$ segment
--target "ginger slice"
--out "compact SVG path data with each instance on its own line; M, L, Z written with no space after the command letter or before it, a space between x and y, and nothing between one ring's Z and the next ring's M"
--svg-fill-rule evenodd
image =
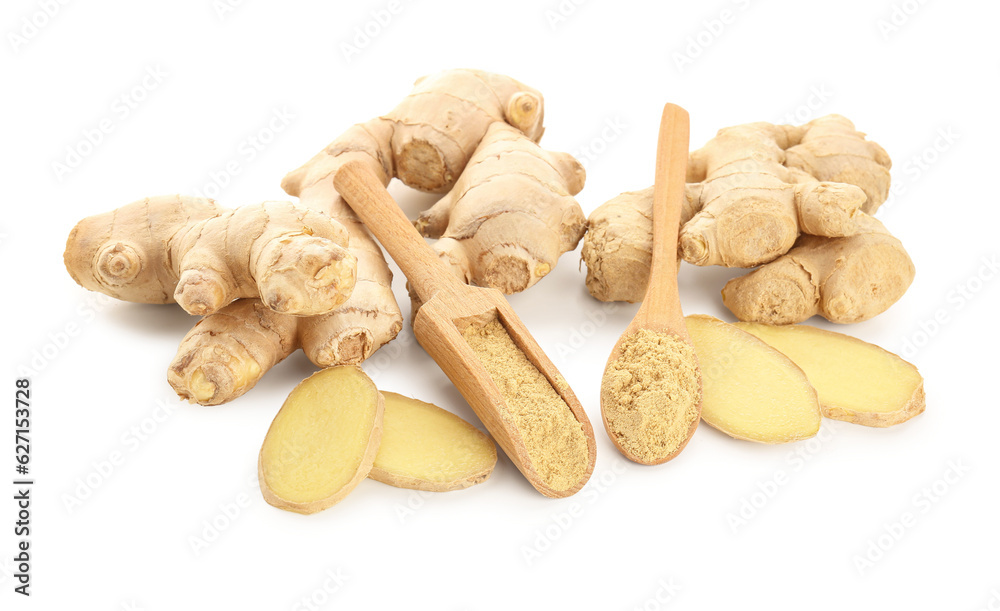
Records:
M444 491L461 489L483 482L491 475L497 459L496 447L491 439L465 420L435 405L390 392L382 392L385 402L382 440L369 478L398 487L429 491Z
M763 341L735 326L709 316L693 315L686 317L687 328L692 338L701 368L703 389L702 418L706 423L735 438L766 443L783 443L812 437L818 432L822 418L817 394L804 373L792 360Z
M851 336L806 325L773 326L757 323L735 323L738 327L754 335L786 355L801 368L817 391L824 416L830 418L873 427L886 427L901 423L923 412L925 408L923 380L916 367L889 351Z
M273 506L298 513L309 514L323 510L339 502L370 472L381 440L384 400L369 377L358 366L342 366L322 370L312 375L293 389L272 423L260 451L258 472L260 485L265 500Z

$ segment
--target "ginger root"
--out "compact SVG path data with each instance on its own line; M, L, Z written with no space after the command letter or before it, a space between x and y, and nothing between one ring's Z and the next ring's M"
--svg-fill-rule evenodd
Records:
M380 249L367 230L342 199L333 191L332 182L324 182L307 189L301 201L310 208L321 209L346 228L350 236L348 249L357 261L357 282L349 299L331 313L312 317L295 317L278 314L254 299L239 300L216 313L204 318L185 336L168 370L168 381L180 397L205 405L217 405L241 396L255 385L265 373L300 347L319 368L361 363L382 346L393 339L402 327L402 315L391 289L392 276Z
M896 355L877 346L848 335L805 325L774 326L756 323L735 323L737 327L759 338L787 356L803 370L817 393L825 417L873 427L887 427L904 422L925 411L923 380L916 367Z
M68 272L81 286L124 300L145 303L177 303L193 315L212 314L239 297L259 297L273 311L295 315L313 315L329 312L344 302L353 290L356 278L356 260L346 249L348 236L345 228L325 215L285 202L271 202L229 210L219 208L211 200L177 196L161 196L143 199L107 213L88 217L76 225L68 238L64 259Z
M303 166L287 175L282 182L282 188L291 195L298 195L320 181L331 180L336 171L348 161L366 156L379 162L386 176L399 178L406 185L426 192L447 192L454 184L492 123L507 122L536 143L543 133L543 101L540 93L507 76L477 70L455 69L420 78L409 95L387 114L351 128Z
M777 324L800 322L817 313L836 323L863 321L885 311L905 293L914 275L913 263L899 241L870 215L887 197L890 160L881 146L864 138L846 118L831 114L798 127L758 123L724 129L704 147L692 153L688 181L686 199L682 213L679 252L686 261L700 265L715 264L746 267L762 264L756 271L730 282L724 291L724 302L740 319ZM651 188L619 195L596 209L590 216L582 254L588 268L587 287L595 298L606 301L640 301L646 289L652 240Z
M879 220L866 216L857 221L864 224L866 232L836 239L803 234L788 253L744 276L730 280L722 290L723 304L740 319L776 325L802 322L817 313L835 323L852 323L867 320L883 312L902 297L912 282L915 272L912 261L899 240L890 234Z
M232 400L253 387L270 368L301 347L312 362L321 367L361 362L394 338L402 326L403 317L392 291L392 275L379 247L351 209L333 187L333 176L345 162L362 161L387 180L396 177L414 188L437 192L451 188L492 123L505 121L524 132L531 141L542 137L542 94L508 77L475 70L451 70L419 79L411 93L390 113L349 129L301 167L288 174L281 183L286 192L299 197L300 205L324 213L345 227L350 235L348 249L357 260L357 282L354 292L336 311L320 316L292 320L251 303L237 303L204 319L185 337L168 372L170 383L181 397L212 405Z
M344 366L321 370L303 381L291 392L271 424L259 454L258 473L261 490L266 501L274 507L308 515L323 510L339 502L367 476L372 468L382 435L384 399L368 376L358 366Z
M682 256L686 261L698 265L723 265L729 267L752 267L773 260L790 249L800 233L833 237L852 235L858 232L854 217L866 206L872 212L883 200L869 202L867 193L879 194L883 199L887 193L889 157L879 145L869 141L844 117L829 115L799 127L754 123L723 129L702 148L691 153L688 175L688 197L698 211L682 228L679 239ZM849 157L849 163L862 170L855 173L841 172L835 174L858 181L854 183L830 182L803 169L816 166L807 162L831 156L840 159ZM836 173L821 165L827 171L821 177ZM788 158L799 164L786 164Z
M586 228L586 219L580 206L573 197L584 187L585 171L578 161L569 154L546 151L518 130L504 123L494 123L490 127L453 189L432 207L420 215L415 225L425 237L439 238L433 247L464 281L498 289L507 294L523 291L550 272L562 253L575 249Z
M369 478L398 487L429 491L445 491L461 489L483 482L490 477L497 460L496 446L489 437L461 418L437 406L391 392L382 391L385 402L382 440Z
M587 266L586 285L591 295L600 301L614 301L641 302L646 292L651 264L652 242L652 218L653 186L639 191L624 192L601 205L591 213L580 256ZM683 204L680 221L682 225L694 215L693 203L688 196Z
M226 306L232 292L229 285L236 284L222 269L211 279L230 291L211 290L213 308L191 309L208 315L186 335L168 371L168 381L182 398L211 405L227 402L250 390L270 368L301 347L313 363L321 367L362 362L399 332L403 318L391 289L391 273L377 244L333 186L332 177L345 162L362 161L387 180L396 177L414 188L440 193L451 189L492 124L505 122L524 133L529 142L537 141L543 133L542 94L508 77L475 70L450 70L419 79L411 93L389 114L352 127L282 182L285 191L300 198L300 206L326 215L349 233L347 249L356 261L355 288L339 307L317 316L293 317L266 307L296 308L297 299L271 299L265 306L256 299L240 299ZM169 302L169 292L156 283L142 286L141 298ZM75 257L71 271L78 280L88 277L90 263ZM179 203L194 198L175 198L176 216L188 218ZM114 267L128 269L128 261L112 256ZM129 299L119 288L109 294ZM257 293L242 292L231 297L251 297Z
M821 422L821 412L817 393L802 370L790 358L748 332L710 316L690 315L685 320L695 348L702 373L702 419L711 426L735 438L766 443L783 443L809 438L818 433Z

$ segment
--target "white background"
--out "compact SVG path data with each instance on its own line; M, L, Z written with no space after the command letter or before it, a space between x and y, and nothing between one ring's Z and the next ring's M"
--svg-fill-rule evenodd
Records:
M0 218L5 386L12 395L19 366L38 369L33 378L32 598L13 595L13 489L5 482L0 505L0 607L49 609L304 608L302 598L324 603L323 608L507 609L512 607L622 609L822 608L982 609L1000 607L996 369L997 309L997 209L997 5L987 2L724 0L697 3L563 2L243 2L225 13L211 0L163 3L69 2L46 20L40 1L4 2L2 66L4 213ZM798 122L833 111L846 115L893 155L895 195L878 215L905 244L916 264L917 278L904 299L875 320L839 329L907 355L926 377L927 413L885 431L828 421L819 440L771 447L733 440L704 425L678 459L654 469L624 463L600 427L598 392L604 360L637 306L605 306L588 297L574 251L543 282L510 300L584 402L598 435L598 462L590 485L573 498L552 501L536 493L504 458L489 482L466 491L426 495L365 481L339 506L309 517L279 511L262 501L255 480L256 456L265 431L288 391L314 367L297 352L243 398L209 409L178 403L165 379L166 367L193 319L176 307L108 303L75 285L61 265L64 240L76 220L151 195L205 191L231 161L241 170L217 194L225 206L285 198L278 181L349 126L392 109L418 76L451 67L474 67L509 74L545 93L547 148L575 153L586 161L589 182L578 198L587 213L617 193L650 185L659 110L669 100L692 113L692 146L699 146L723 126L758 120ZM478 424L478 420L409 333L405 332L365 366L380 387L436 402ZM734 271L684 266L680 279L685 312L730 317L718 292ZM113 129L67 174L54 169L106 117ZM243 147L277 112L293 116L251 160ZM157 69L165 74L126 115L120 100ZM434 198L394 188L411 217ZM3 479L13 475L13 435L5 433L0 449ZM394 287L405 312L410 309L398 270ZM99 472L115 451L122 458L109 474ZM194 550L194 537L213 537L206 549ZM376 36L355 42L365 24ZM894 527L908 511L916 523ZM859 569L858 558L879 558Z

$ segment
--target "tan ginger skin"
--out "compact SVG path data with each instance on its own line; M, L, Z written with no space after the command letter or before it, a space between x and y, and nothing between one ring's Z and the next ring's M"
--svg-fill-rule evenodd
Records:
M325 201L327 214L346 228L349 235L348 249L357 261L357 282L350 298L331 313L310 317L293 317L274 312L255 299L239 300L216 313L202 319L184 338L168 370L168 380L178 395L190 401L208 405L224 403L242 395L254 386L266 372L298 349L302 349L313 363L321 367L360 363L393 338L402 327L402 315L391 289L392 274L378 245L344 201L333 190L332 183L324 182L310 189L302 203L318 210Z
M542 134L543 109L541 93L506 76L475 70L458 69L446 71L418 79L409 95L388 114L354 126L297 170L289 173L282 181L282 188L291 195L299 195L318 182L330 179L345 162L361 158L355 153L362 153L381 164L385 176L399 178L404 184L423 191L442 193L451 189L492 123L505 121L537 143Z
M70 275L82 286L124 300L143 303L178 303L191 314L209 314L242 297L258 297L274 311L296 315L311 315L329 312L344 302L353 290L356 278L355 259L346 249L348 238L345 228L326 216L286 202L268 202L227 211L208 199L176 196L146 198L110 212L86 218L73 228L63 258Z
M489 129L454 188L431 208L422 213L415 224L424 237L440 238L433 246L465 282L495 288L509 295L527 289L551 271L562 253L575 249L586 228L586 217L574 197L583 187L586 174L581 164L569 154L546 151L518 130L504 123L494 123Z
M888 195L890 160L883 149L860 134L846 118L831 114L799 127L758 123L724 129L703 148L692 153L688 181L686 196L679 247L681 256L690 263L761 267L747 276L732 280L723 291L725 305L741 319L776 324L799 322L817 313L834 322L857 322L881 313L899 299L911 283L915 271L905 248L871 215ZM640 301L647 283L651 245L651 189L620 194L592 213L582 255L588 266L587 286L593 296L604 301Z
M301 347L313 363L322 367L361 362L397 335L402 325L402 315L391 289L391 273L376 242L333 186L332 179L338 169L352 160L370 164L377 175L398 178L411 187L434 192L446 191L452 187L492 124L506 121L535 141L542 135L543 103L541 94L509 77L475 70L450 70L419 79L410 95L386 115L352 127L303 165L283 178L282 186L287 193L299 196L301 205L326 213L346 227L350 234L349 249L358 260L358 280L354 293L336 312L319 317L296 319L278 316L256 305L236 303L228 310L206 318L187 335L168 371L171 384L182 397L211 405L228 401L251 389L267 370Z
M225 403L252 388L267 370L301 347L313 363L321 367L362 362L397 334L402 325L402 315L391 290L391 273L377 244L333 186L332 177L341 166L350 161L365 162L388 180L395 176L413 188L442 193L453 186L492 123L506 122L522 131L533 142L543 133L543 103L541 93L506 76L473 70L450 70L419 79L413 90L395 109L383 116L352 127L305 164L285 177L281 185L289 194L299 196L301 205L325 213L347 228L350 235L348 249L357 260L357 284L350 298L334 312L319 317L295 318L280 315L255 303L238 301L214 315L206 317L186 336L169 370L169 380L180 396L205 404Z
M801 322L817 314L833 322L846 324L867 320L885 311L906 292L915 275L915 267L900 241L889 233L878 220L866 216L858 221L866 230L849 237L827 238L803 234L788 253L744 276L729 280L722 290L723 304L741 320L774 324L789 324Z

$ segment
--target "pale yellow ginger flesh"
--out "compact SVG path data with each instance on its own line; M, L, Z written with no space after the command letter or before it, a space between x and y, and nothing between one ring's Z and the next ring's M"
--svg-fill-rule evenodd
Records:
M886 427L901 423L923 412L925 408L923 380L916 367L891 352L851 336L805 325L774 326L755 323L736 323L738 327L756 336L787 356L802 369L817 392L824 417L875 427Z
M501 415L520 434L532 466L545 484L555 491L565 491L577 485L588 475L589 453L587 439L582 426L566 403L545 377L525 356L499 321L494 320L483 326L470 325L463 331L463 335L490 375L505 400L505 409Z
M398 487L430 491L443 491L461 489L483 482L491 475L497 459L496 447L492 440L475 427L459 417L434 405L391 392L382 392L385 403L382 440L369 478Z
M691 345L671 334L641 329L622 340L619 357L607 366L602 385L601 407L606 427L615 445L630 459L645 464L659 464L676 456L689 441L698 424L701 404L701 384L696 355Z
M259 482L265 500L275 507L304 514L310 514L328 508L343 499L371 470L381 440L384 400L369 377L357 366L341 366L322 370L303 381L292 391L273 421L262 446L259 458Z
M349 236L345 228L328 216L288 202L268 202L227 211L208 199L177 196L160 196L137 201L113 211L87 218L76 224L67 241L64 259L67 270L81 286L127 301L146 303L177 303L191 314L207 316L239 298L258 297L274 311L300 316L319 315L334 310L350 296L356 281L356 258L346 250Z
M812 437L818 432L822 417L817 394L804 373L791 359L742 329L709 316L694 315L686 317L687 328L692 338L701 368L703 389L702 418L706 423L735 438L766 443L784 443Z

